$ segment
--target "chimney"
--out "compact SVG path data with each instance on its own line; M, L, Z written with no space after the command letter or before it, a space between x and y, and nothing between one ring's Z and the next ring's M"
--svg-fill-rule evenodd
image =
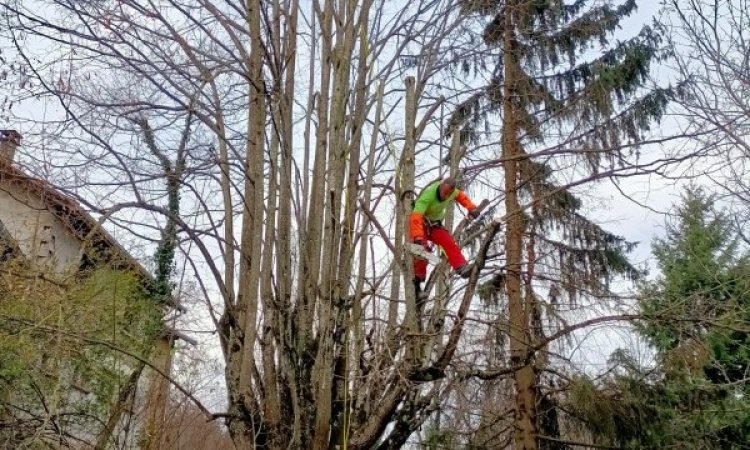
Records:
M15 130L0 130L0 167L9 166L13 163L16 149L20 143L21 139L21 135Z

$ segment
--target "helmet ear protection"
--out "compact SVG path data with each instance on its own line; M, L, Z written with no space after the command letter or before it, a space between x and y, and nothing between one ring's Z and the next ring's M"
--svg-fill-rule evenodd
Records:
M456 179L452 177L447 177L442 180L442 183L450 186L454 189L458 188L458 184Z
M463 170L459 170L457 175L454 177L448 176L442 179L442 182L447 184L451 186L455 189L464 189L466 182L466 175Z

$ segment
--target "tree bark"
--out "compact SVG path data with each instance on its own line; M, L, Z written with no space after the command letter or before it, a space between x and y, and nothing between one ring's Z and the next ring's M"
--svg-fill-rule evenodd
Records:
M416 114L417 104L414 77L407 77L405 81L405 141L400 166L401 174L396 179L398 180L396 192L401 208L397 213L404 218L405 223L404 228L408 229L408 220L412 211L412 199L405 195L405 191L414 189L415 179ZM416 294L412 281L414 277L413 258L411 253L404 250L400 243L403 242L404 236L396 238L396 257L401 259L401 270L403 274L404 284L405 311L404 328L407 334L407 360L412 364L417 364L419 359L419 342L416 305Z
M518 196L520 171L518 165L518 159L521 153L516 116L513 103L516 92L515 81L518 62L514 53L514 29L512 4L506 4L504 31L504 68L502 154L505 183L507 227L505 243L507 260L506 265L507 274L505 286L509 312L510 361L513 367L522 366L513 374L516 388L514 442L516 450L536 450L535 395L535 375L533 367L528 357L530 348L529 335L529 320L521 288L522 250L525 225L523 214Z
M243 219L240 243L240 260L236 314L232 319L234 323L229 341L229 359L227 363L227 385L229 392L229 413L242 419L230 421L229 428L233 440L238 447L245 448L265 444L265 436L261 429L263 425L261 409L258 404L259 380L254 358L254 350L257 337L257 324L263 215L263 197L264 187L263 178L266 110L265 105L265 86L263 74L263 42L261 36L261 10L263 6L260 0L247 0L247 25L250 38L250 54L247 66L249 84L245 167Z
M329 251L326 240L325 226L329 226L333 212L329 194L326 190L327 182L330 172L330 128L333 121L329 115L333 116L330 92L332 69L335 59L332 42L334 35L332 31L332 23L336 12L333 0L326 0L320 20L322 41L321 50L321 78L318 105L318 125L316 137L316 152L314 164L307 238L309 249L307 262L310 266L309 274L305 280L308 287L305 300L305 322L299 330L304 334L312 332L314 316L318 331L315 340L316 351L312 369L311 395L308 400L314 420L311 436L313 450L322 450L327 448L330 435L331 402L333 351L332 337L328 325L329 307L325 298L326 282L330 267L323 264L325 252ZM319 2L315 0L316 10L320 11Z
M285 437L294 445L300 445L300 428L302 412L297 394L299 390L293 370L294 364L291 318L293 281L292 270L292 249L290 245L292 230L291 226L292 216L293 177L292 173L294 125L293 120L293 101L295 93L295 71L297 56L297 25L299 6L299 0L292 0L286 12L288 19L283 51L283 62L286 62L284 86L279 101L279 121L276 125L279 129L281 148L279 170L279 213L277 231L275 238L276 278L278 294L278 306L275 336L279 343L279 370L282 375L280 400L286 411L291 411L293 417L292 421L285 420L284 430L292 429L292 435Z
M166 419L166 414L169 390L169 381L158 373L152 373L149 378L148 391L148 416L145 429L146 442L142 449L147 450L157 450L169 447L169 443L165 441L165 436L164 431ZM174 337L167 335L158 340L155 344L152 354L154 361L154 365L168 375L171 370L171 352Z

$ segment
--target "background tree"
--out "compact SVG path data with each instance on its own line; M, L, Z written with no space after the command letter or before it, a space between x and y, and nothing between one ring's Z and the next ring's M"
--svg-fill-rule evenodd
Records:
M711 182L722 188L726 201L732 202L740 236L747 244L747 207L748 203L747 162L750 157L750 142L748 131L750 127L750 63L747 56L750 52L750 45L746 35L750 14L745 1L705 2L689 0L672 0L667 3L661 22L669 32L669 44L674 50L674 75L686 81L681 96L676 97L678 124L684 134L693 137L685 144L689 151L701 156L685 171L691 176L708 176Z
M628 351L618 351L611 357L611 373L598 383L579 384L571 403L581 412L591 430L605 439L599 443L631 448L741 449L746 446L748 436L747 407L744 399L747 394L747 370L750 360L747 330L750 286L748 282L748 256L738 248L739 239L730 217L718 210L713 196L694 188L686 191L673 221L667 224L665 238L654 241L653 250L660 276L655 280L644 284L640 300L643 318L638 329L647 339L655 353L655 367L639 363Z
M638 165L636 149L646 140L650 125L664 113L670 89L646 88L650 65L660 58L660 35L647 25L635 37L610 43L621 21L635 11L636 1L598 3L550 1L461 1L463 12L484 21L482 36L488 48L496 51L497 57L488 57L492 78L483 91L468 99L452 119L466 138L479 138L478 126L489 113L500 114L501 157L481 163L480 168L499 167L505 184L492 186L503 191L507 224L504 246L507 262L490 285L507 303L508 358L502 366L511 367L516 393L513 420L513 441L516 449L556 448L560 437L560 423L553 396L562 381L551 367L561 361L552 345L556 339L586 325L581 316L593 303L615 309L618 297L610 290L610 282L618 276L634 281L640 273L624 257L633 245L586 218L577 186L646 169L649 163ZM507 371L490 362L496 369L481 373L486 378L506 375Z

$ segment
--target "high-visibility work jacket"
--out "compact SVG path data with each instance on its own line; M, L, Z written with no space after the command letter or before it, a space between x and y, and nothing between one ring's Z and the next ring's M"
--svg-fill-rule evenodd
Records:
M413 240L418 238L425 239L425 232L424 223L425 219L432 221L440 221L444 219L447 207L456 201L470 212L477 207L464 192L459 189L454 189L452 193L444 200L439 199L439 187L443 180L438 180L424 188L416 200L412 213L409 220L410 230L410 236Z

